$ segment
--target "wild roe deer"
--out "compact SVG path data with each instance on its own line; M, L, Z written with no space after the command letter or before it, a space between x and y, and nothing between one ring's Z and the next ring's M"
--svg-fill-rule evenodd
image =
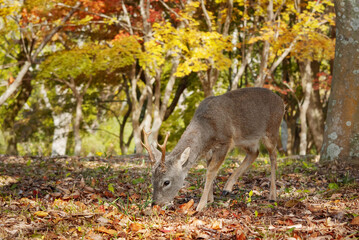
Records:
M155 163L152 170L153 198L153 204L165 205L170 203L183 185L185 177L198 158L210 151L212 152L211 158L207 160L207 167L206 180L203 194L197 207L197 211L201 211L209 201L213 202L213 182L222 163L228 151L233 147L241 147L247 152L246 157L238 168L232 174L225 185L223 193L228 194L239 177L245 173L258 156L259 143L261 139L269 153L271 164L271 175L270 200L276 200L276 144L285 107L281 98L269 90L262 88L245 88L228 92L220 96L208 97L200 103L190 123L173 150L169 155L165 156L168 133L165 139L164 144L160 146L162 153L153 146L149 144L147 138L150 133L144 132L145 147L149 154L150 160Z

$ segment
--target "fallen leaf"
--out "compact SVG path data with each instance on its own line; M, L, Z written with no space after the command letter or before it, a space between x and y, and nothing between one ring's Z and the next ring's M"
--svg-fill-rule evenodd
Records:
M87 193L92 193L96 191L91 187L87 186L86 186L84 188L84 192Z
M223 218L227 218L229 216L230 212L229 210L225 209L224 208L220 214L220 217Z
M107 227L102 226L100 228L99 226L96 230L95 228L95 231L108 234L110 235L114 235L118 232L116 230L110 229L105 228Z
M212 229L217 230L222 229L223 226L222 221L214 221L211 226Z
M307 205L308 210L312 212L317 212L322 210L321 207L322 206L316 205L309 205L311 204Z
M134 232L136 232L142 230L143 228L142 224L138 223L131 223L130 226L130 230Z
M342 196L342 194L340 193L336 193L332 194L330 198L333 199L341 198Z
M156 205L155 204L152 208L152 211L156 214L160 215L164 215L165 213L165 212L160 206Z
M63 218L58 217L52 221L56 224L59 222L63 220Z
M158 230L164 233L170 233L174 231L174 228L172 227L165 227L162 229L160 229Z
M237 240L246 240L246 236L242 230L237 230L235 238Z
M113 193L109 192L110 191L106 191L102 194L106 197L109 198L113 198L114 197Z
M191 225L195 226L199 226L207 224L203 221L198 219L194 219L191 224Z
M284 205L285 207L290 208L294 207L295 206L300 203L298 200L291 200L287 201Z
M65 200L72 199L76 199L80 197L80 192L76 190L74 193L70 194L71 195L65 194L66 195L62 198Z
M44 217L48 216L49 213L42 211L38 211L33 214L39 217Z
M359 216L357 216L351 221L351 225L355 225L359 226Z
M182 204L179 206L180 209L186 211L184 210L188 210L194 205L194 201L192 198L189 202Z

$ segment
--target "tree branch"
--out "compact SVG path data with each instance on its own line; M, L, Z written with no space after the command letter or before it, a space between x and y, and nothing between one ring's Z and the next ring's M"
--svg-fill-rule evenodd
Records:
M206 22L208 27L209 32L213 31L212 30L212 25L211 20L206 9L204 2L204 0L201 0L201 5L202 9L205 19Z
M75 13L76 9L72 9L62 20L60 25L54 28L43 40L32 56L31 55L30 60L26 61L24 65L22 67L15 80L10 86L0 97L0 106L12 95L21 84L24 77L27 73L33 61L34 62L35 61L37 56L56 33L62 28L64 23ZM80 6L81 2L79 2L74 6Z

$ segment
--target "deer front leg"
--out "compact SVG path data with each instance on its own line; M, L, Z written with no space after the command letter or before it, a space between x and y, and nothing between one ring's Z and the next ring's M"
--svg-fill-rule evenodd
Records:
M227 152L228 150L228 146L224 146L220 148L219 147L218 152L214 153L210 162L208 163L206 175L206 180L205 185L202 196L198 205L196 209L197 211L201 211L206 205L209 198L209 200L213 200L213 182L218 172L218 171L224 160Z
M247 152L247 154L245 158L238 168L235 171L230 177L227 181L223 190L222 195L228 195L232 190L233 186L236 182L238 178L244 174L250 167L257 157L259 153L258 151L254 152Z
M221 163L220 163L213 166L209 165L211 166L207 169L205 186L203 192L202 196L198 205L196 209L197 211L201 211L206 205L211 191L212 193L212 199L213 197L213 181L216 176Z

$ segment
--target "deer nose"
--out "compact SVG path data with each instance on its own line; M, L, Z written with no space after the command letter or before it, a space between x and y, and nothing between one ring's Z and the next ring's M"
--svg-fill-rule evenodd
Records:
M154 203L153 201L151 204L152 207L156 205L155 201Z

